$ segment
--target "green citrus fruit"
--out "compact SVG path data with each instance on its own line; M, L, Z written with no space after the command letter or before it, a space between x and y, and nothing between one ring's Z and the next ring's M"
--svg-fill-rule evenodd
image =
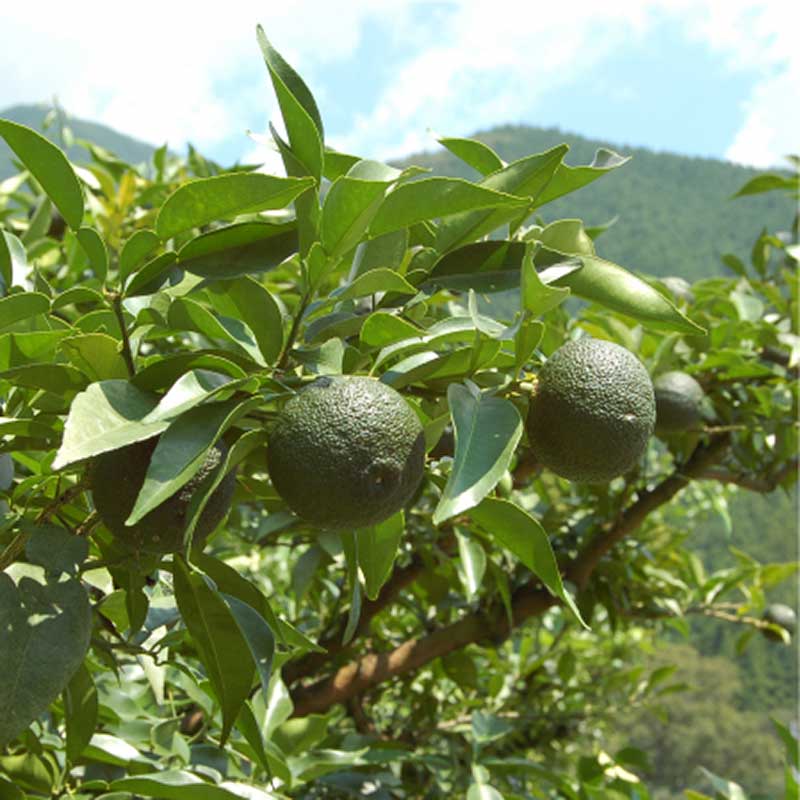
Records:
M89 480L95 507L102 521L113 535L116 544L132 551L160 554L176 552L182 548L188 507L199 484L220 465L229 450L223 441L217 442L209 451L198 472L177 492L151 511L132 527L125 525L142 485L153 453L158 441L156 437L99 455L92 460L89 470ZM202 544L228 513L235 488L235 471L230 471L210 497L198 520L194 533L194 545Z
M270 432L268 457L270 477L276 490L293 511L307 521L324 528L355 528L375 524L391 516L407 504L420 484L424 472L425 446L423 429L416 415L397 391L373 378L356 376L322 377L304 389L288 402Z
M701 406L705 395L701 386L692 376L679 371L671 371L658 376L654 382L656 405L656 430L660 433L679 433L696 427L702 419Z
M594 483L606 482L630 470L644 453L655 424L655 402L652 383L645 368L629 350L608 341L584 338L566 343L550 357L540 372L530 401L526 427L533 453L538 462L571 481Z

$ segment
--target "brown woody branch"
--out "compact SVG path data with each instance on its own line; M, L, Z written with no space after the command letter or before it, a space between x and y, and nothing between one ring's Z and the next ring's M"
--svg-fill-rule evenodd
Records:
M388 652L367 654L341 667L331 676L306 687L300 687L293 692L294 716L301 717L313 713L322 713L335 704L343 703L385 681L418 669L433 660L473 643L487 639L502 641L513 628L531 617L538 615L557 602L556 598L534 582L518 589L512 598L513 619L511 626L502 610L491 612L480 611L469 614L458 621L420 638L410 640ZM566 577L580 586L584 584L603 557L622 539L637 529L647 516L660 506L668 502L693 479L722 459L729 443L729 437L724 436L713 440L706 446L699 447L679 472L667 478L652 490L641 495L637 501L625 511L615 524L592 540L566 570Z
M798 459L793 459L787 463L771 477L767 478L729 471L719 467L713 467L706 470L698 477L707 480L713 480L728 484L732 484L753 492L764 493L770 493L779 487L787 477L798 470Z

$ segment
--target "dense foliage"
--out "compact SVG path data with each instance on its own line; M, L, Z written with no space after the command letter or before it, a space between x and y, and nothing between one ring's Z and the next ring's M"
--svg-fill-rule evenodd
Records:
M0 134L17 155L22 172L0 184L0 372L3 516L0 540L0 797L109 798L430 797L649 798L646 778L677 789L674 766L638 719L620 731L620 716L639 706L681 709L681 678L657 647L660 636L690 633L692 618L738 629L741 646L768 630L788 641L787 632L760 619L770 592L797 572L795 563L761 563L737 549L732 566L704 563L691 546L690 530L737 487L763 492L795 485L797 461L797 247L792 238L764 232L747 259L727 259L736 276L695 282L691 303L599 256L603 240L572 216L541 225L550 204L623 167L625 159L605 151L589 166L566 166L564 145L506 163L493 149L469 139L444 142L481 177L470 181L399 169L325 148L323 124L309 89L259 32L259 40L286 129L272 132L288 176L220 169L195 153L185 162L161 148L140 168L95 147L80 167L30 128L0 119ZM369 527L326 531L295 517L269 478L268 432L288 404L321 376L369 375L400 393L423 427L427 460L422 486L407 508ZM589 336L625 347L655 376L675 369L692 374L706 393L701 424L652 441L632 470L604 484L571 483L541 466L523 429L537 373L566 342ZM86 468L159 436L126 523L133 527L193 483L174 555L122 547L94 505ZM205 544L196 533L209 499L235 469L236 487L228 519ZM747 787L754 798L783 785L798 791L790 769L768 754L756 764L781 771ZM742 798L742 790L708 772L678 777L719 797ZM797 179L780 175L758 178L744 190L797 193ZM729 765L726 748L690 749L696 767ZM791 762L797 745L785 718L774 721ZM218 441L226 443L215 470L202 471ZM726 703L737 690L734 676L715 695Z

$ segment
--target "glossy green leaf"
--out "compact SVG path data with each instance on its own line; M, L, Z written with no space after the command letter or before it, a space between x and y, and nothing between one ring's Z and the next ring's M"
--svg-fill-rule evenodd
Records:
M246 276L237 280L219 281L209 286L209 295L214 306L221 314L239 319L246 324L253 333L265 363L272 364L278 359L283 347L283 317L277 301L267 289L253 278Z
M342 640L343 645L349 644L355 634L359 623L362 603L362 594L359 576L359 540L354 532L341 532L341 541L347 567L348 579L350 586L350 605L346 624Z
M85 286L76 286L68 289L55 297L52 302L52 311L75 304L82 304L95 305L104 304L105 300L102 294L96 290Z
M279 225L263 222L244 222L217 229L197 236L182 247L178 253L178 264L186 271L203 277L216 278L234 278L247 274L261 272L275 267L297 251L299 246L297 230L294 224Z
M800 177L797 175L787 176L771 173L767 173L756 176L745 183L732 197L733 198L779 190L791 192L796 194L800 189Z
M38 182L72 229L77 230L81 225L84 209L83 195L78 179L63 152L39 133L23 125L4 119L0 119L0 134Z
M371 181L354 178L350 176L343 176L336 179L328 191L323 205L320 226L321 243L329 255L334 258L340 257L356 246L372 221L390 184L384 181Z
M168 323L177 330L191 330L202 334L210 339L230 343L237 350L261 366L267 366L254 333L247 325L237 318L216 316L197 301L184 297L175 300L170 306L168 313Z
M71 363L85 374L92 382L113 379L123 379L128 377L126 365L120 351L120 342L104 333L88 333L66 338L61 341L60 347Z
M83 661L88 648L92 622L88 597L79 580L71 577L47 577L41 567L19 563L0 573L0 630L2 637L0 652L0 746L4 745L19 734L53 702L69 683L72 677ZM53 652L58 652L58 660L51 657Z
M323 165L323 141L324 135L321 118L311 92L299 76L272 46L264 32L260 24L257 28L257 39L267 66L276 96L279 104L293 154L304 165L307 174L313 176L318 183L321 177Z
M279 177L255 173L232 173L190 181L180 186L167 198L160 210L156 222L156 232L163 241L184 231L218 220L231 219L241 214L285 207L314 183L308 178Z
M140 229L133 233L125 242L120 253L118 269L120 282L124 282L154 249L160 244L160 240L154 231L147 229Z
M73 764L89 744L98 722L98 694L92 677L85 665L81 665L78 670L73 676L63 694L65 722L66 728L66 752L68 760Z
M407 338L419 337L423 332L411 323L399 317L388 312L378 311L368 316L360 331L360 339L363 344L374 347L382 347Z
M184 412L172 422L162 435L152 455L143 484L128 518L125 524L134 525L157 506L170 497L189 481L201 466L211 446L235 419L253 406L253 401L242 401L233 399L225 402L207 403Z
M503 207L517 210L526 205L526 200L503 189L473 183L459 178L431 177L399 185L387 195L369 227L370 236L377 236L435 218L447 217L472 212L476 209L488 209ZM479 213L491 215L491 210Z
M380 292L392 292L402 294L417 294L417 289L406 281L401 275L387 268L376 268L360 275L350 284L344 287L341 292L334 295L336 301L356 298Z
M466 800L504 800L502 794L488 784L482 783L472 783L467 791Z
M518 160L482 180L477 186L529 199L522 207L533 205L549 183L568 149L567 145L561 145L545 152ZM518 216L521 207L513 206L500 209L468 212L443 221L437 233L436 245L439 252L445 252L478 239Z
M593 241L586 232L581 219L562 219L551 223L542 229L536 238L546 247L566 254L584 256L592 256L596 255Z
M518 374L531 357L534 351L539 345L544 334L545 327L543 323L533 321L525 320L516 333L514 339L515 365L515 369Z
M266 621L253 607L233 596L222 593L222 595L249 649L258 676L261 683L265 699L268 695L271 677L272 663L275 650L275 642L273 633Z
M375 600L384 584L391 574L394 562L405 528L404 512L399 512L388 519L374 526L357 531L358 543L358 562L364 577L366 595L371 600Z
M157 256L148 262L139 270L130 276L125 284L124 294L126 298L156 292L163 284L172 270L177 257L175 251L170 250Z
M105 280L108 270L108 251L105 242L96 229L88 226L83 226L77 232L77 238L88 258L96 277L101 281Z
M479 541L455 527L456 538L461 566L461 575L468 600L472 598L479 592L485 573L487 560L485 552Z
M630 161L630 157L623 157L613 151L603 148L597 150L591 165L585 166L571 167L564 163L560 163L552 179L538 198L536 205L541 206L567 194L577 190Z
M703 329L691 321L657 290L641 279L617 265L597 257L583 256L581 260L583 267L553 282L554 286L567 286L577 295L634 318L657 330L675 331L690 334L703 333Z
M182 770L167 770L160 772L126 777L110 782L109 789L113 792L122 792L165 800L244 800L274 800L274 795L251 786L228 782L216 785L200 778L196 774ZM225 789L226 783L231 789ZM242 794L243 789L247 794Z
M554 554L547 534L537 520L513 503L503 499L487 498L470 511L470 517L496 541L511 552L540 579L552 594L562 600L581 623L585 625L571 595L565 590Z
M563 287L559 288L548 285L543 282L533 263L533 245L528 242L521 267L520 292L522 308L533 316L541 316L559 305L566 300L570 293L570 289Z
M464 162L483 175L487 175L503 168L505 165L501 158L487 145L477 140L466 138L440 137L437 141Z
M229 606L219 592L209 586L204 577L192 571L184 559L178 555L173 560L173 573L175 596L181 615L208 675L221 708L223 717L222 741L226 740L239 713L250 692L255 672L249 647L232 615Z
M14 282L12 258L5 232L0 229L0 294L7 288L12 286Z
M448 389L447 395L453 421L455 440L455 456L452 471L433 516L433 521L436 525L478 504L494 487L507 468L522 433L522 422L518 412L511 402L498 397L482 394L475 389L453 383Z
M63 364L32 364L24 366L18 366L0 372L0 379L7 379L18 386L34 389L40 389L57 394L65 395L82 389L86 386L87 381L83 373L73 367Z
M352 263L350 277L352 279L375 268L383 267L397 271L403 263L408 246L409 236L407 229L401 229L361 242L356 249Z
M162 432L176 416L213 397L230 383L226 376L201 370L193 370L181 376L163 398L142 390L126 380L110 380L93 383L73 400L65 426L62 444L53 463L53 468L58 469L96 455L147 439Z
M29 319L37 315L49 313L50 307L50 300L46 295L38 292L25 292L10 295L0 299L0 330L10 326L22 320Z

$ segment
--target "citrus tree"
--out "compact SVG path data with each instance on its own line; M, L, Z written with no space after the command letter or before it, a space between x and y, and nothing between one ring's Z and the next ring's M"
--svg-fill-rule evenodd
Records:
M87 141L88 163L78 166L34 130L0 119L0 133L18 158L20 173L0 184L0 492L0 797L232 799L282 797L647 798L636 742L610 753L602 732L618 711L680 689L669 668L645 669L640 657L666 627L687 631L689 614L705 615L753 634L789 641L792 609L763 614L769 589L793 574L796 564L762 564L739 552L737 568L709 574L690 546L691 526L741 488L765 493L795 482L797 442L797 222L793 237L763 232L749 264L727 256L736 277L704 280L691 287L641 277L600 257L595 241L603 231L573 218L543 222L540 209L626 163L616 152L600 151L590 166L567 166L565 145L506 164L490 147L466 138L439 141L475 170L475 180L436 177L330 149L312 93L259 30L258 39L284 122L272 135L287 172L277 177L244 165L225 170L191 150L185 161L161 147L149 164L133 166ZM742 189L797 191L797 179L774 174Z

